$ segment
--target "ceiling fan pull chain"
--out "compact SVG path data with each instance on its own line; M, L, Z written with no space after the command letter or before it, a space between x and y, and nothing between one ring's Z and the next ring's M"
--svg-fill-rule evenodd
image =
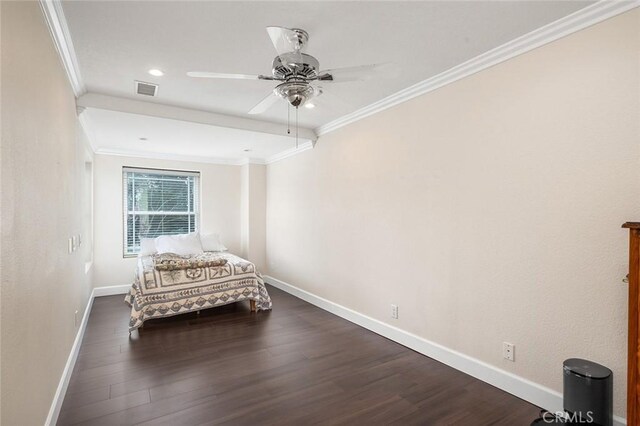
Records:
M290 134L290 106L288 102L287 105L287 134Z
M296 149L298 149L298 108L299 110L298 106L294 107L296 108Z

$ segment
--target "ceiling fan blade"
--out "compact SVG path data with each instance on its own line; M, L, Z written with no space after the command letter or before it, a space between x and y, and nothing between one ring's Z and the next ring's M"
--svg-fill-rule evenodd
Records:
M188 77L203 78L226 79L233 79L256 80L275 80L273 77L261 75L234 74L224 73L201 72L187 72Z
M248 113L252 115L257 114L263 113L275 104L281 98L272 92L268 95L252 108Z
M391 64L387 63L380 64L373 64L350 67L331 69L321 71L318 76L317 80L325 82L339 82L360 81L364 81L369 79L376 74L389 68Z
M302 50L303 46L300 40L299 35L295 30L283 27L275 26L270 26L266 28L269 36L279 56L283 54Z
M345 101L341 95L342 91L335 86L328 85L325 87L318 86L314 89L319 89L319 93L315 94L310 103L314 104L317 109L328 109L332 111L340 111L345 113L351 110L351 104Z
M302 63L302 57L301 52L303 49L303 43L301 43L299 34L295 30L283 27L275 26L270 26L266 28L275 49L283 64L289 67L289 63Z

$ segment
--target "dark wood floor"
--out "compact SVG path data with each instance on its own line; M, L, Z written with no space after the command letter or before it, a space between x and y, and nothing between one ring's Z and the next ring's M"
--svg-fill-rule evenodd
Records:
M366 330L274 288L268 287L274 303L274 311L251 314L247 306L238 304L203 311L199 318L192 314L147 322L143 331L127 335L128 311L122 296L99 297L95 300L78 360L69 385L58 424L116 425L141 424L149 425L252 424L298 424L507 425L528 425L537 416L538 408L513 396Z

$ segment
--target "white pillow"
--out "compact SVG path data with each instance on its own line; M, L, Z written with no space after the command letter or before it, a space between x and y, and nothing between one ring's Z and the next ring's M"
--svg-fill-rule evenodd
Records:
M160 236L155 239L155 245L156 249L159 254L166 253L174 253L180 255L194 255L203 253L202 245L198 233L191 233L189 234L180 234L176 235Z
M140 250L138 255L141 256L147 256L155 254L157 252L155 244L155 239L153 238L140 238Z
M206 234L201 236L202 247L204 251L210 251L214 252L227 251L228 249L224 246L220 240L219 234L213 233L215 234Z

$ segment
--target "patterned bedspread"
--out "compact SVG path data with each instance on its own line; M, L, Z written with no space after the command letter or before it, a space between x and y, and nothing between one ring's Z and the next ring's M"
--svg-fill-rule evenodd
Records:
M227 259L223 258L216 252L206 252L193 256L189 256L179 255L171 253L157 254L152 255L152 260L156 270L164 270L164 271L180 269L192 269L223 266L227 263Z
M129 294L125 298L125 302L131 306L130 331L142 326L143 322L148 319L166 317L246 300L254 300L258 310L269 310L273 306L264 284L262 277L253 264L237 256L224 252L213 255L228 262L224 265L198 268L160 271L155 269L152 256L139 257L136 273L136 277Z

